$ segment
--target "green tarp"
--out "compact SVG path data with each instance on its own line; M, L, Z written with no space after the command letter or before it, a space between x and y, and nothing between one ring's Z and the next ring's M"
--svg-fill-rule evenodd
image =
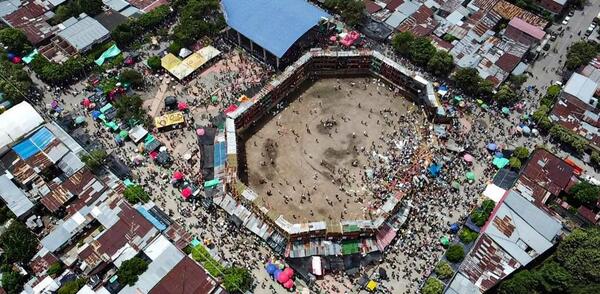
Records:
M494 157L493 162L492 162L497 168L501 169L505 167L505 166L509 164L509 159L503 158Z
M358 253L360 252L359 244L358 241L347 241L349 242L344 242L342 245L342 254L344 255L348 255Z
M34 49L34 51L27 55L22 58L22 61L26 64L28 64L32 62L36 55L38 55L38 50L36 49Z
M117 44L113 44L112 46L102 53L102 55L96 60L95 61L96 64L100 66L104 63L107 58L111 58L116 56L121 53L121 50L115 45Z
M212 179L214 180L207 181L204 183L204 187L207 188L211 188L219 184L220 184L220 180L218 179Z
M118 130L118 126L115 122L111 121L112 122L105 123L106 126L114 131Z
M125 181L124 179L124 184L127 188L128 187L135 185L130 179L126 179Z
M104 113L111 109L113 107L111 103L108 103L100 109L101 113Z

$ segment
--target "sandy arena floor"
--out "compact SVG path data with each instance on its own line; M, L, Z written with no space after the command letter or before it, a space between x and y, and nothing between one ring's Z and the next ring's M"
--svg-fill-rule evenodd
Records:
M386 109L393 112L404 113L411 108L416 108L413 103L393 93L383 83L377 83L372 79L359 78L357 79L327 79L317 81L288 106L272 118L245 143L248 172L248 183L272 209L283 215L291 222L297 223L322 220L329 221L360 219L368 219L365 207L372 198L360 182L367 160L364 154L358 151L363 147L367 148L373 143L378 144L381 134L393 132L393 127L383 123ZM362 203L357 200L362 197Z

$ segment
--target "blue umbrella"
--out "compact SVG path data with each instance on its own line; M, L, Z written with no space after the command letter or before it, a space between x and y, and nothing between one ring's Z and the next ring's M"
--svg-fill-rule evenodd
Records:
M495 157L498 158L502 158L504 157L502 152L498 151L495 152Z
M269 263L266 268L266 270L269 275L273 275L277 269L277 267L273 264Z
M458 224L456 223L452 224L450 227L450 231L453 233L459 232L458 231L460 228Z
M91 112L92 117L94 120L98 119L98 118L101 114L101 112L96 110L95 110Z
M487 145L487 149L488 149L492 151L493 151L497 149L497 145L494 143L490 143Z
M525 134L529 134L531 133L531 129L527 126L524 126L522 129L523 133Z

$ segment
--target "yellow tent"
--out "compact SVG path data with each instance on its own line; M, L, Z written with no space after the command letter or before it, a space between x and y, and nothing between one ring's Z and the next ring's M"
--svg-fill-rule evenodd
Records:
M157 117L156 116L154 120L156 129L157 128L161 128L177 124L183 123L185 120L182 112L174 112L161 116Z
M170 53L166 55L161 59L161 64L163 68L164 68L168 71L171 71L181 63L181 60L179 59L174 55Z
M376 290L378 284L376 284L378 283L372 280L370 280L367 284L366 286L367 290L371 292L375 291L375 288Z

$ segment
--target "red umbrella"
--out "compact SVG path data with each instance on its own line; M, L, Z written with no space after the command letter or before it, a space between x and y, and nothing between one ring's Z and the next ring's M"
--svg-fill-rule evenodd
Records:
M173 179L178 180L176 181L182 180L184 176L180 171L176 171L173 175Z
M84 98L82 102L82 105L86 108L88 108L90 106L91 102L88 98Z
M184 199L186 199L186 200L190 198L192 194L192 192L191 188L188 187L184 188L181 192L181 193Z
M292 268L288 267L284 269L283 272L285 274L291 279L293 278L294 272Z
M294 281L293 280L289 280L285 282L285 284L284 282L282 286L287 289L291 289L294 285Z
M159 153L155 151L151 151L153 152L150 152L149 156L154 160L157 158L158 154Z
M238 106L234 104L233 104L229 106L224 110L225 115L226 114L227 114L231 112L235 112L233 111L237 110Z
M277 278L277 280L278 282L283 284L284 283L288 282L290 279L290 277L282 272Z
M188 109L188 104L185 102L182 101L178 103L178 110L182 111Z
M11 60L14 64L18 64L22 62L22 58L17 56L16 56Z

